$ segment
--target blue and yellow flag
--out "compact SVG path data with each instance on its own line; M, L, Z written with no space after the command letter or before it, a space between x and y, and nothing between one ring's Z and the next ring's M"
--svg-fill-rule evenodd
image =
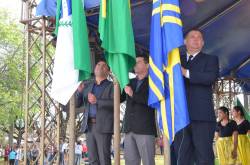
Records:
M180 18L180 9L178 0L153 0L153 5L151 25L150 42L150 57L149 62L150 66L149 71L149 98L148 102L150 106L156 108L158 113L158 123L160 128L168 138L171 144L174 139L176 132L177 132L189 124L189 119L186 100L184 83L181 70L179 47L183 45L183 41L182 22Z

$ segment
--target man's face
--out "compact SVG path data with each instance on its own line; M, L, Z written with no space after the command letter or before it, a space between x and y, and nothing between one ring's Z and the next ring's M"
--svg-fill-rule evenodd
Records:
M204 42L202 34L198 31L193 30L195 31L190 31L187 35L185 39L185 44L188 51L201 51L202 47L204 46Z
M143 57L137 57L136 60L136 64L134 68L135 73L138 74L139 74L147 72L148 68L148 64L146 64Z
M95 71L94 69L95 76L100 77L107 77L107 76L109 72L109 70L107 64L103 61L101 61L97 63L95 67Z

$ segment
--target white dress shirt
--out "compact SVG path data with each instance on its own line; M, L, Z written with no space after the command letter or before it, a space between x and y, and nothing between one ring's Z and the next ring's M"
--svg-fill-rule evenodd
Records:
M190 74L189 69L187 69L185 77L189 79L190 78ZM195 52L192 56L194 57L191 58L191 62L196 56L196 55L200 53L200 51L196 53ZM186 57L188 62L189 57L191 54L190 55L187 51L187 56Z

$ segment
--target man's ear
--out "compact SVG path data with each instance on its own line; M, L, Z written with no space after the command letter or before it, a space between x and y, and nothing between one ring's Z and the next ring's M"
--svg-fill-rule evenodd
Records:
M186 39L184 39L184 45L186 45Z
M202 40L202 49L204 46L204 40Z

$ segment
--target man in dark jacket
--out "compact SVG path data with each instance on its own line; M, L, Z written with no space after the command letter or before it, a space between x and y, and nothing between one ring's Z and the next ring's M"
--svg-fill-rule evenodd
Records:
M218 62L218 58L215 56L208 55L201 52L204 44L203 36L200 30L192 30L188 32L185 38L185 42L187 53L181 56L182 71L184 78L186 89L186 94L187 98L188 108L190 119L190 124L182 130L177 133L174 141L175 153L177 157L177 165L193 165L195 161L196 165L214 165L214 155L212 147L213 140L216 123L213 103L212 96L212 86L217 79L219 70Z
M113 132L113 123L114 119L113 112L113 83L107 79L107 77L109 72L109 68L105 61L100 61L96 64L94 72L95 74L95 79L84 84L83 83L78 87L77 96L77 107L83 106L84 110L84 116L81 131L86 133L87 143L88 149L89 161L91 165L111 165L111 140Z
M155 137L156 133L155 118L155 114L154 109L148 106L148 97L149 91L148 93L149 88L148 79L148 68L149 66L147 57L136 57L136 65L134 69L137 77L131 80L129 84L125 87L121 100L122 101L126 100L126 108L124 126L125 139L124 142L125 161L126 165L140 165L142 158L143 165L154 165L155 163L154 159L155 151Z

